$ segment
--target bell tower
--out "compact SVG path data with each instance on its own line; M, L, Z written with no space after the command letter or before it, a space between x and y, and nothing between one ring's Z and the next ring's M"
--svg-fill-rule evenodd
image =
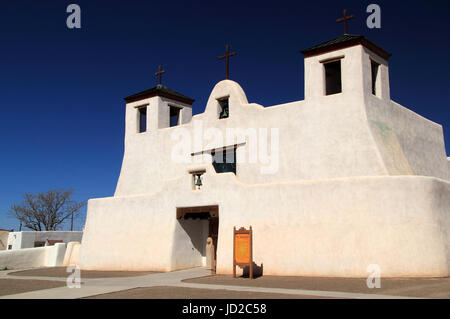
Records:
M387 102L390 101L389 78L389 74L388 61L391 54L365 38L364 36L345 34L336 38L312 47L302 51L305 59L305 100L318 99L337 94L361 96L361 97L374 96Z
M318 100L331 96L341 94L346 96L346 98L359 98L376 97L386 102L390 102L389 76L388 61L391 55L386 51L361 35L352 35L347 33L347 21L356 17L353 15L347 16L347 10L344 10L344 17L335 20L339 23L344 22L344 34L338 37L301 51L305 59L305 100Z
M125 137L129 138L147 133L155 132L156 130L181 125L190 122L192 117L192 105L194 100L170 89L163 85L161 77L166 72L159 66L158 70L155 74L158 78L158 84L154 87L149 89L124 98L126 105L126 128Z

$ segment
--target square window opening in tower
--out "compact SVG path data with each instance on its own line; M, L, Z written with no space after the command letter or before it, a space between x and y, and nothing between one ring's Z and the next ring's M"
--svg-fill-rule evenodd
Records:
M170 106L170 127L172 127L176 126L180 124L180 108L178 107Z
M147 106L138 108L139 123L138 132L141 133L146 132L147 126Z
M372 87L372 94L377 96L379 93L377 89L378 84L379 80L379 72L380 64L372 60L371 61L371 69Z
M341 60L333 62L326 63L324 64L325 72L325 91L326 95L330 95L337 94L342 92L342 91L341 68Z

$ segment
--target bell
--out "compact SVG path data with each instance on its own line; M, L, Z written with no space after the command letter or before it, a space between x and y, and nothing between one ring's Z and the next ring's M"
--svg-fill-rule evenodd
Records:
M197 179L195 184L199 189L202 185L201 178L201 175L197 175Z
M228 118L228 107L224 107L223 110L222 115L221 113L221 118Z

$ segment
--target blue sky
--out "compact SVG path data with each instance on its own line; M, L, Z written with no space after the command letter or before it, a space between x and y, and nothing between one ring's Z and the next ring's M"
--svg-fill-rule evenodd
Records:
M444 126L447 154L450 154L450 115L449 102L450 80L449 1L282 1L272 2L250 1L99 1L3 0L0 5L0 109L0 228L18 228L18 222L5 216L11 205L20 202L25 192L35 193L57 188L75 188L75 199L82 200L113 195L120 170L123 153L124 127L124 97L153 86L158 82L154 74L160 63L167 72L163 77L163 85L195 99L194 113L202 113L213 85L224 78L224 63L216 58L224 52L226 42L237 55L230 61L230 78L241 84L249 100L267 106L303 99L303 57L298 51L343 34L343 26L335 23L345 7L357 18L349 22L349 33L363 35L393 54L390 63L391 99ZM381 29L368 29L365 23L367 17L366 8L371 2L380 5L382 16ZM81 29L67 29L66 24L66 8L71 2L81 6ZM74 227L81 230L85 215L85 209Z

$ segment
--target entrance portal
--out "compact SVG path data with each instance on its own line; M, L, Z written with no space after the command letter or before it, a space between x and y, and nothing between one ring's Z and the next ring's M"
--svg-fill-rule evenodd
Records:
M183 254L186 258L193 259L188 263L195 263L199 266L206 266L214 271L215 271L218 239L219 221L218 205L213 206L209 206L187 207L177 208L176 216L182 228L190 240L192 245L192 249L194 252L189 255L189 257ZM208 244L207 246L208 238L211 238ZM207 258L212 258L212 260L207 260ZM208 248L211 251L207 251Z

